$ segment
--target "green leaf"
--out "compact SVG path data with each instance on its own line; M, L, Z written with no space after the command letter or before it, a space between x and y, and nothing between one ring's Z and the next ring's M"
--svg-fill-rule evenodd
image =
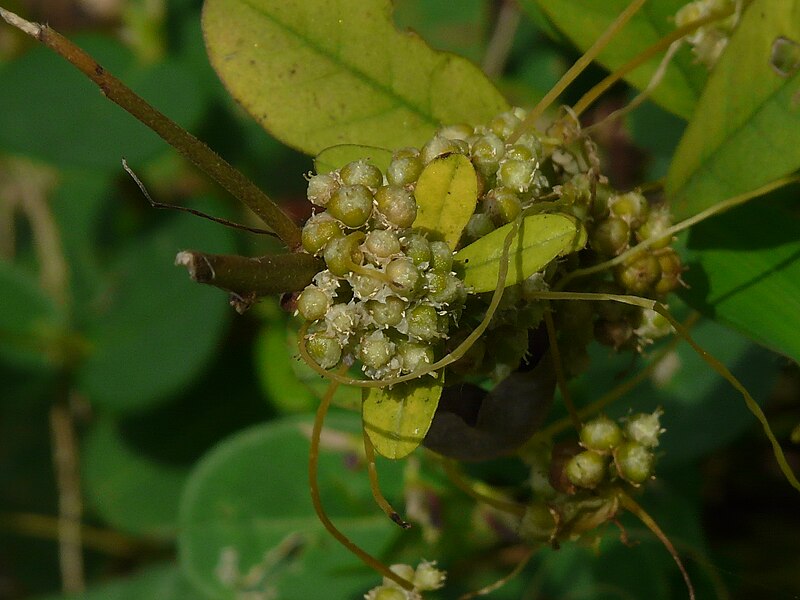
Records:
M95 423L82 445L81 458L81 470L86 499L98 515L107 523L116 529L136 535L165 538L173 537L177 530L178 504L181 492L188 475L188 469L153 459L138 451L127 442L116 423L112 419L104 418Z
M446 241L452 250L456 247L463 231L475 210L478 194L478 181L476 172L469 158L461 154L452 154L443 158L436 159L427 165L420 175L415 191L417 206L417 216L413 224L414 228L420 229L429 234L432 239Z
M685 218L732 196L755 189L795 170L800 167L800 107L797 95L800 91L800 69L790 74L781 74L770 64L774 44L781 37L800 43L800 0L787 0L780 2L769 0L755 0L746 11L725 52L716 66L698 103L696 112L678 148L667 177L666 188L676 218Z
M535 214L523 218L518 231L513 238L509 250L510 263L506 279L506 287L520 282L543 268L556 257L578 250L586 244L586 232L572 219L564 215L556 214ZM454 257L465 285L475 293L493 291L497 286L499 270L505 241L514 224L507 224L460 250Z
M87 330L92 352L79 371L79 385L93 403L114 411L138 410L165 400L191 382L213 355L224 332L230 312L225 295L218 290L195 284L173 266L176 252L187 247L201 247L209 252L229 253L233 249L231 233L218 225L179 215L147 238L134 241L112 267L99 302L94 304Z
M276 421L241 432L221 443L200 461L190 479L181 502L179 547L180 561L187 578L209 598L231 600L242 597L247 589L286 599L326 597L354 599L375 583L375 574L344 548L324 530L313 510L307 480L310 421L295 418ZM358 456L361 440L358 419L353 415L331 414L323 434L319 471L321 495L327 511L336 524L357 543L373 554L385 551L399 531L375 505L370 492L366 473L349 471L345 465ZM399 494L402 486L401 466L389 463L383 471L386 492L391 495ZM258 571L249 588L235 575Z
M690 268L683 276L689 287L681 293L682 297L695 308L718 321L729 324L763 345L800 361L800 226L800 219L794 211L778 209L764 200L756 200L754 204L746 205L695 227L690 234L688 263ZM746 222L746 236L741 233Z
M197 600L197 591L186 582L176 565L165 564L147 568L131 576L104 584L95 586L80 594L60 595L48 596L45 600L141 600L146 598L162 600Z
M685 0L661 0L647 2L636 14L598 57L598 62L613 72L675 29L673 18L676 12L685 4ZM629 4L630 0L537 0L539 5L558 28L564 32L581 51L586 51ZM686 119L690 118L706 78L705 68L696 64L688 48L683 48L673 59L667 68L661 81L652 93L651 99L666 109ZM625 79L632 85L641 90L649 84L661 61L663 52L630 73Z
M377 452L384 457L394 460L407 456L421 443L429 429L443 390L441 375L436 378L428 376L395 385L390 388L367 388L364 392L362 415L364 426Z
M461 57L431 50L417 35L398 32L390 20L390 0L344 0L333 3L326 0L205 0L203 25L211 62L230 92L270 133L291 146L313 155L336 144L351 143L390 148L422 145L440 125L460 122L481 123L507 108L507 102L475 66Z
M41 288L34 273L22 269L9 262L0 260L0 344L0 360L16 367L29 368L48 368L57 367L58 345L64 332L63 316L59 314L57 307Z
M137 164L166 148L163 141L134 118L104 97L86 77L58 58L48 48L35 48L0 69L0 147L51 161L57 164L119 169L120 156L125 156L133 164ZM105 68L119 77L145 98L154 99L160 110L184 126L190 127L200 116L204 107L204 100L191 71L173 59L145 69L137 66L134 57L120 44L109 38L94 35L82 37L75 41L96 57Z
M379 169L385 174L391 161L392 152L383 148L351 144L344 144L324 149L314 158L315 173L328 173L338 169L353 161L364 159Z

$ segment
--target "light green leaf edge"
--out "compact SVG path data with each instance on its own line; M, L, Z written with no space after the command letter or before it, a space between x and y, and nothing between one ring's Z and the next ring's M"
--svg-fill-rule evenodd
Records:
M443 375L439 375L435 378L427 375L418 379L394 385L390 388L366 388L363 393L362 418L365 429L375 449L380 455L393 460L404 458L419 446L429 429L443 390Z
M685 4L686 0L661 0L647 2L602 53L598 56L598 62L611 71L620 67L676 28L670 18ZM586 51L628 5L631 0L535 0L554 24L582 51ZM650 98L665 109L687 120L691 117L706 76L704 67L697 64L688 49L682 49L668 66L660 83L653 91ZM640 90L645 89L658 68L664 53L645 63L625 77L626 81Z
M203 12L203 28L210 61L231 94L264 128L283 142L311 155L336 144L351 143L391 148L422 145L440 125L461 122L480 123L509 108L507 102L475 65L456 55L434 51L412 32L398 32L392 22L390 0L341 0L335 3L324 0L206 0Z
M535 214L523 218L519 230L512 241L509 250L510 264L506 279L506 287L516 284L542 269L556 257L579 250L586 244L586 232L576 221L566 215L554 214ZM499 269L505 240L513 224L507 224L460 250L454 257L457 267L462 270L464 284L474 293L493 291L497 285Z
M338 170L349 163L358 160L365 160L374 166L380 169L382 173L386 173L392 157L392 151L382 148L370 146L351 144L343 144L327 148L318 154L314 159L315 173L323 174Z
M443 158L436 159L427 165L419 177L415 190L415 195L417 206L417 216L412 226L429 234L431 238L447 242L451 249L455 249L464 229L475 210L478 194L478 181L476 172L470 160L462 154L452 154Z
M788 77L780 76L769 64L774 40L782 36L800 43L800 0L773 1L769 0L755 0L745 13L725 52L716 66L698 103L696 112L679 145L667 176L666 191L676 218L686 218L732 196L755 189L795 170L800 166L800 70Z

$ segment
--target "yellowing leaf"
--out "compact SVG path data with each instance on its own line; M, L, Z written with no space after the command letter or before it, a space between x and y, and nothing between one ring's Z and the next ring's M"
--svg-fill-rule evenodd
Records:
M513 238L509 250L509 267L506 279L506 286L514 285L542 269L556 257L578 250L586 244L586 232L570 217L560 214L535 214L523 218L518 231ZM494 231L464 248L455 255L456 266L461 269L465 285L475 293L493 291L496 287L505 241L514 224L508 224Z
M365 429L377 452L384 457L391 459L400 459L411 453L423 440L429 429L442 392L442 374L435 378L427 375L417 379L395 385L391 388L369 388L365 390L362 408L362 416Z
M474 64L456 55L433 51L418 35L397 31L391 20L391 0L205 0L202 24L211 63L234 98L264 127L282 141L311 155L336 144L351 143L391 148L422 145L441 124L483 122L509 107L499 92Z
M378 168L385 174L392 157L392 152L386 149L369 146L350 144L343 144L324 149L314 158L314 165L317 173L328 173L337 170L351 162L363 159Z
M428 164L420 175L415 191L417 206L417 216L412 227L426 231L432 239L446 241L454 250L464 229L475 210L478 193L478 182L475 170L470 160L462 154L452 154L443 158L437 159Z

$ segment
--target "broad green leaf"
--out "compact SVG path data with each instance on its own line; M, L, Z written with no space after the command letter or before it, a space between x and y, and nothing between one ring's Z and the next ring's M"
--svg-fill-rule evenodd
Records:
M776 41L783 38L800 43L800 0L755 0L746 11L725 52L716 66L698 103L696 112L679 146L667 177L666 188L676 218L685 218L732 196L749 191L798 169L800 165L800 69L790 72L780 72L770 63Z
M192 474L181 503L179 548L180 562L187 577L207 598L230 600L242 598L247 589L272 597L295 599L324 597L337 598L355 598L374 585L375 575L324 530L312 507L307 478L310 423L308 419L291 418L275 421L246 430L222 442L201 460ZM357 457L362 443L358 420L355 415L332 414L323 433L319 469L321 495L328 514L345 533L369 552L379 554L387 549L399 531L373 503L366 472L348 470L347 463ZM391 497L400 493L402 483L401 466L389 463L380 467L386 491ZM247 588L243 575L254 571L260 574Z
M165 149L166 145L158 136L99 93L98 88L70 65L54 56L48 48L35 48L18 59L0 68L0 148L66 165L119 169L120 156L125 156L134 165ZM85 36L75 41L93 55L107 68L145 98L153 99L159 109L182 125L189 128L201 115L205 100L191 71L173 59L147 68L138 67L131 53L108 37Z
M469 158L461 154L452 154L446 157L436 159L427 165L420 175L415 190L415 196L417 204L417 216L412 226L428 233L432 239L446 241L452 250L456 247L463 231L475 210L478 194L478 181L476 172Z
M224 292L205 286L199 286L174 267L174 255L181 249L199 247L210 252L232 252L232 237L229 231L215 224L180 216L169 221L147 238L134 241L112 266L99 302L94 305L86 332L91 345L89 356L80 369L78 380L81 389L94 404L116 411L137 410L165 400L189 384L211 358L224 331L230 312Z
M367 388L364 392L362 415L363 424L377 452L384 457L395 460L407 456L421 443L429 429L442 392L442 374L435 377L427 375L418 379L394 385L390 388Z
M230 92L270 133L291 146L313 155L336 144L351 143L390 148L422 145L440 125L460 122L481 123L507 108L507 102L475 66L459 56L432 51L417 35L397 32L390 18L390 0L343 0L333 3L326 0L205 0L203 25L211 62Z
M86 499L98 516L115 529L138 535L166 538L174 536L177 530L177 517L180 494L188 474L188 469L153 459L130 445L123 436L117 424L109 418L97 421L83 442L81 454L81 470Z
M765 346L800 361L800 236L800 219L796 212L776 208L765 200L758 200L701 224L692 230L688 246L691 252L688 258L690 268L683 276L689 287L680 294L692 306L714 319L731 325Z
M183 577L177 565L170 564L147 567L142 571L111 582L91 587L86 591L80 594L58 595L48 596L45 600L141 600L145 599L162 600L197 600L198 593Z
M383 148L351 144L344 144L324 149L314 158L315 173L328 173L338 169L353 161L364 159L381 170L385 174L391 161L392 152Z
M58 346L61 342L61 336L65 334L63 319L54 303L45 293L39 285L36 275L9 262L0 259L0 351L0 360L17 367L30 368L47 368L57 366Z
M612 71L622 66L675 29L673 15L687 2L683 0L650 0L641 8L598 57L598 62ZM557 27L564 32L581 51L586 51L624 9L630 4L630 0L536 0ZM706 78L705 68L695 62L688 48L683 48L676 55L667 68L661 81L651 94L652 100L668 110L686 119L690 118ZM648 86L663 57L663 53L648 61L625 77L627 82L641 90Z
M564 215L554 214L536 214L524 217L511 243L508 254L510 263L506 279L506 286L514 285L539 271L557 257L578 250L586 244L586 232L572 219ZM499 270L505 241L514 224L507 224L460 250L454 257L458 268L462 270L464 283L474 293L493 291L497 286Z

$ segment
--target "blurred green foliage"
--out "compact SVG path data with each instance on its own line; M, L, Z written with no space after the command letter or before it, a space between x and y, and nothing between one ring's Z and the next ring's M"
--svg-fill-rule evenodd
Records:
M309 416L326 386L295 357L293 322L271 298L244 316L234 315L223 292L193 284L172 262L178 249L256 255L277 250L273 242L184 215L152 210L119 165L123 155L159 201L181 204L247 223L253 219L55 55L4 27L0 31L0 564L0 598L60 597L57 531L58 497L51 459L50 406L69 404L76 422L87 531L85 553L89 590L76 599L209 598L358 598L379 579L324 534L311 508L306 481ZM796 499L782 500L788 487L775 470L769 448L738 396L685 347L672 356L674 372L662 373L609 409L616 416L661 405L666 411L661 477L641 499L685 557L701 598L790 597L798 587ZM112 15L93 19L74 1L58 13L59 27L147 100L218 150L298 218L308 214L302 175L313 162L273 139L235 104L212 71L203 47L199 0L165 0L149 15L144 0L119 0ZM403 534L372 503L359 444L357 419L344 409L331 419L320 467L323 501L346 532L389 563L436 557L449 572L449 584L438 596L449 599L498 579L511 570L522 551L509 522L456 490L421 450L409 464L378 462L384 491L396 507L411 506L431 520ZM769 198L770 211L742 208L691 235L688 303L740 328L760 342L797 358L800 339L796 301L797 235L777 232L797 229L797 202ZM686 593L670 555L633 519L621 523L638 546L628 547L614 528L604 528L597 540L599 551L577 542L539 552L520 576L492 596L498 598L678 598ZM500 33L514 37L496 84L511 102L531 107L578 56L566 39L580 39L583 50L625 2L608 3L602 15L585 13L588 2L522 1L517 27ZM718 323L703 321L696 329L697 339L740 377L768 412L780 439L800 420L797 367ZM454 51L479 64L492 41L501 2L467 0L457 3L395 0L397 26L415 30L436 49ZM665 176L685 123L647 102L601 141L601 152L613 175L615 160L635 165L614 182L622 188ZM632 372L630 361L597 349L589 372L575 383L576 400L586 405ZM691 58L682 54L656 102L689 117L700 88ZM666 31L653 31L652 16L677 4L655 2L637 26L650 36L620 37L601 63L616 66ZM523 484L526 472L517 459L470 466L470 474L498 486ZM733 300L725 295L759 270L770 270L770 286ZM333 402L349 410L359 406L360 392L341 388ZM632 92L617 85L597 110L617 108ZM583 92L606 73L595 67L577 82ZM742 245L741 223L756 233ZM767 309L758 294L767 294L777 308ZM40 6L39 20L57 19ZM683 86L679 70L695 72ZM631 80L641 88L647 73Z

